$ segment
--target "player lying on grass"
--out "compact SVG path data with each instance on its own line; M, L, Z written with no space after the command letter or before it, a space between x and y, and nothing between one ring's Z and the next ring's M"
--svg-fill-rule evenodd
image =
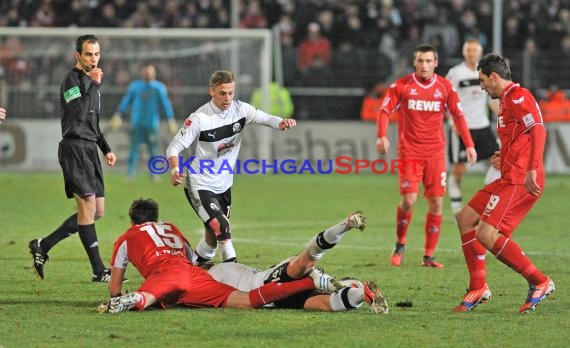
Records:
M175 225L167 222L158 222L159 210L158 203L151 199L140 199L133 202L129 210L129 216L133 224L115 243L111 263L111 278L109 282L109 290L111 298L102 303L98 308L99 313L109 312L116 313L130 309L143 310L154 304L164 308L169 305L181 305L195 307L210 307L257 308L299 293L317 289L330 292L342 289L342 285L337 281L320 272L310 272L301 279L285 283L275 282L269 283L248 292L242 292L228 285L216 281L204 270L192 263L196 256L186 238ZM123 295L121 289L125 271L129 261L133 264L145 279L143 283L136 292Z
M302 253L284 260L276 265L264 270L260 270L238 263L222 263L212 266L208 271L216 280L234 287L242 291L250 291L270 282L288 282L302 278L308 273L312 271L325 252L339 243L345 232L354 228L364 230L366 226L366 217L360 212L355 212L339 223L319 233L310 240ZM273 303L274 307L281 308L315 310L324 311L345 311L358 308L365 302L369 304L371 313L388 313L388 308L385 298L374 282L361 283L355 279L346 279L343 283L346 287L338 291L328 293L312 290L305 291Z

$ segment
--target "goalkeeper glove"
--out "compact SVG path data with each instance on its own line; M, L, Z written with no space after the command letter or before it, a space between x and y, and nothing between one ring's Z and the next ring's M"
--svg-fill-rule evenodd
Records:
M121 113L117 111L118 112L115 112L111 119L110 123L111 125L111 129L114 131L116 131L121 127L122 123Z
M172 134L170 135L174 135L178 132L178 128L176 124L175 120L171 119L168 123L169 131Z

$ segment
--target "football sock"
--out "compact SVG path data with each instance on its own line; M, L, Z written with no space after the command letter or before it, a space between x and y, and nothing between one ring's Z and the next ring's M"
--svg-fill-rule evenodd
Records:
M256 289L249 291L249 300L252 308L258 308L270 303L286 298L304 291L314 290L315 286L312 279L310 277L306 277L299 280L284 283L272 282L266 284Z
M501 177L501 174L499 170L491 166L490 166L486 174L484 184L485 182L485 185L490 183Z
M342 237L347 230L348 222L346 219L341 222L335 225L328 228L323 232L322 232L325 243L326 242L329 244L334 244L332 245L339 243L342 238Z
M346 226L346 219L344 221L327 229L328 230L323 231L318 234L307 243L306 248L312 260L317 260L321 259L325 251L334 247L342 238L343 234L347 231Z
M198 243L195 250L198 256L197 262L200 263L211 261L214 258L215 254L216 248L209 245L205 240L204 236L202 236L202 237Z
M492 251L496 258L526 278L529 284L536 285L543 283L547 278L544 274L537 269L530 259L526 256L521 248L513 240L508 238L503 235L500 235L493 247Z
M220 258L222 262L235 262L237 261L235 249L234 250L233 244L231 239L226 239L217 242L218 249L220 250Z
M455 215L462 207L461 181L457 179L454 175L450 175L448 181L448 193L450 198L452 211Z
M476 231L473 230L461 235L462 248L465 259L470 276L469 290L477 290L483 288L486 282L486 263L485 259L486 249L476 238Z
M406 240L408 229L412 216L412 209L405 213L398 205L397 212L397 243L405 245L407 240Z
M137 310L141 311L145 309L146 302L146 298L143 294L139 292L135 292L133 295L139 298L133 308Z
M69 217L54 231L46 237L41 239L40 246L43 252L47 254L50 249L57 244L62 240L77 232L78 231L77 218L77 212Z
M98 275L106 269L101 259L99 252L99 246L96 233L95 224L90 224L88 225L78 225L78 230L81 241L88 256L91 264L94 275Z
M333 311L344 311L356 309L362 305L364 301L364 292L362 288L350 288L346 287L339 291L334 292L330 294L330 306Z
M437 245L439 239L441 226L442 216L440 215L434 215L430 213L426 213L425 230L424 257L432 257L435 249Z

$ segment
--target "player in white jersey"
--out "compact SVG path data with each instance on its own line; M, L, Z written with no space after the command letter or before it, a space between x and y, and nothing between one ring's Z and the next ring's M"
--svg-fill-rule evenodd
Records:
M475 148L478 155L477 160L488 160L500 149L496 137L490 127L489 106L494 112L498 112L498 103L490 100L487 94L480 88L479 75L476 68L479 60L482 56L483 50L479 40L471 38L466 40L463 46L463 53L464 61L450 69L446 78L451 81L458 93L472 138L475 144ZM466 161L465 148L456 132L450 119L451 126L448 138L448 152L450 161L452 165L451 173L448 180L448 191L451 202L451 208L454 214L458 213L462 207L461 180L466 171ZM486 185L500 177L499 169L489 166L485 180Z
M208 90L211 100L199 108L186 119L183 126L168 146L166 153L171 169L171 181L174 186L179 186L184 180L185 194L190 204L205 225L205 234L196 247L199 263L211 261L215 255L216 247L220 249L221 259L224 263L236 261L236 253L231 240L230 214L231 208L231 187L233 183L233 172L241 144L243 128L250 124L261 124L275 129L288 130L296 125L295 119L285 119L267 114L244 102L234 99L235 87L235 77L231 71L220 70L213 73L209 79ZM192 145L192 156L180 160L179 155Z
M287 282L302 278L314 269L317 263L326 251L332 248L339 243L345 232L354 228L364 230L366 226L366 217L360 212L354 212L341 222L326 229L310 239L303 252L295 256L284 259L279 263L265 270L261 270L237 263L221 263L210 267L208 271L216 281L230 285L242 291L249 291L271 282ZM383 295L374 282L367 282L363 284L353 278L347 278L346 288L330 293L306 291L273 303L276 308L285 308L327 311L345 311L358 308L366 301L370 306L370 311L374 313L388 313L388 307Z

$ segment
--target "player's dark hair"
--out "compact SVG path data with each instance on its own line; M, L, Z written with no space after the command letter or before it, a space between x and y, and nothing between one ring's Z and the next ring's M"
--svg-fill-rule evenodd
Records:
M479 61L477 66L477 70L482 72L484 75L489 76L494 72L498 74L502 78L506 80L511 80L511 71L508 63L506 59L500 55L494 54L488 54Z
M139 224L147 222L157 222L159 214L159 203L152 199L144 199L140 198L142 199L135 200L131 205L128 213L131 220L134 224Z
M225 70L217 70L219 71L215 71L210 77L209 80L208 87L213 88L214 88L222 84L234 82L235 80L234 74L232 72Z
M421 44L415 48L413 55L413 59L415 60L417 53L422 52L420 53L433 52L434 56L437 61L438 57L438 53L437 50L434 46L427 44Z
M89 35L85 35L79 36L76 40L76 52L81 53L83 48L83 43L85 42L94 43L98 43L98 40L96 36L91 34L87 34Z

